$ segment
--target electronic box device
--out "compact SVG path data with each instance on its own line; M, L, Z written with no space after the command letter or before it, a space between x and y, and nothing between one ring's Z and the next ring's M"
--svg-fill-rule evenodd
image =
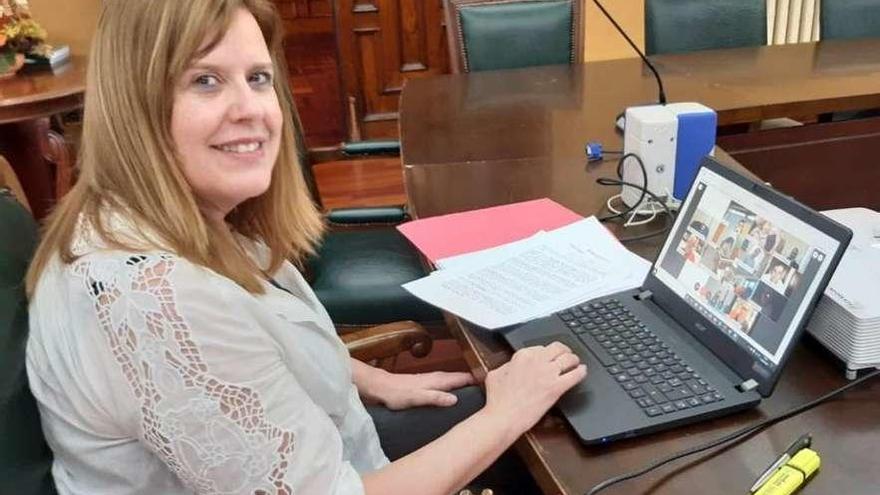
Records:
M669 206L677 205L685 196L694 178L704 156L713 154L716 136L717 114L711 109L699 103L674 103L670 104L629 107L626 111L626 124L624 134L624 155L633 154L639 157L642 163L631 157L624 160L622 168L623 181L643 187L661 198L665 198ZM642 195L640 188L623 185L621 198L628 207L636 207Z

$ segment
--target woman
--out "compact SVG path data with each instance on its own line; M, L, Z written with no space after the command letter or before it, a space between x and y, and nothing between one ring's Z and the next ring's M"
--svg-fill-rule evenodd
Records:
M539 419L562 393L584 378L586 371L569 349L559 343L524 350L486 377L486 405L431 443L389 464L361 399L400 408L422 405L451 405L456 398L447 391L471 382L464 374L393 375L350 359L327 315L289 259L299 260L310 252L322 233L321 217L310 202L293 154L291 105L280 48L279 21L267 0L117 0L105 3L90 57L79 181L51 217L28 276L31 316L27 369L48 441L55 454L53 475L61 493L376 493L450 493L475 477Z

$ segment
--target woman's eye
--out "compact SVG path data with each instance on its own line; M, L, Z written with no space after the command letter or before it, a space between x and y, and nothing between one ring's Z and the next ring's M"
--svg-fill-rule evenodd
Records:
M267 71L260 71L251 75L250 82L258 86L264 86L271 85L273 79L273 75Z
M194 83L196 85L203 88L213 88L219 84L219 78L213 75L208 74L204 74L199 76L195 78Z

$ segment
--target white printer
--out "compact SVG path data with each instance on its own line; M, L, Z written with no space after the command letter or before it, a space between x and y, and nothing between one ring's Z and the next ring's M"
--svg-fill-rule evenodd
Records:
M850 208L822 212L827 216L852 229L854 236L814 313L807 327L807 331L844 362L848 379L855 379L857 371L866 368L880 368L880 213L864 208Z

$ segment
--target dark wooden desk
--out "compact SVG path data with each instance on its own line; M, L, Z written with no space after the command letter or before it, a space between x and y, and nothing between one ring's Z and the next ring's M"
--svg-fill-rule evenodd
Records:
M578 193L581 186L609 169L582 174L586 141L601 141L607 149L621 148L621 139L613 127L613 117L628 106L656 101L656 82L638 58L584 64L444 76L408 81L401 98L401 123L402 155L408 188L416 215L425 216L542 196L558 198L578 211L595 211L596 202ZM880 39L737 49L653 57L664 79L670 101L698 101L718 111L719 125L745 124L778 117L796 117L880 106ZM880 207L880 171L870 153L880 149L880 121L860 122L808 126L718 139L720 144L747 167L782 190L820 209L858 205ZM803 180L821 173L823 181ZM830 178L823 173L830 167L837 171Z
M69 63L53 71L21 72L14 77L0 82L0 151L14 167L26 193L37 218L43 217L58 198L64 194L72 181L72 159L63 138L50 130L48 116L82 108L84 98L86 63L84 58L75 56ZM47 162L52 162L57 166L52 169Z
M582 147L586 141L601 141L611 150L622 142L611 125L614 115L628 105L650 101L655 93L654 84L637 61L623 60L570 67L555 67L440 77L409 82L403 91L401 129L407 192L413 213L422 217L547 196L585 215L597 213L613 190L595 185L597 176L613 176L614 162L586 166ZM749 122L759 119L880 106L880 88L874 67L880 67L880 42L846 44L808 45L726 51L723 62L716 54L657 57L672 100L700 101L718 110L722 124ZM880 379L837 400L755 435L749 441L703 461L679 463L602 493L614 494L744 493L767 464L802 432L811 431L823 460L822 472L804 489L803 494L877 494L880 481L873 450L879 443ZM553 412L516 444L545 493L580 494L606 478L636 469L665 454L703 443L818 396L845 382L842 368L820 348L807 342L799 345L774 395L756 410L602 447L582 447L559 416ZM449 316L450 326L463 346L468 363L479 378L509 359L510 349L497 338ZM657 239L630 247L651 260L658 247ZM735 168L737 163L722 151L721 159Z

